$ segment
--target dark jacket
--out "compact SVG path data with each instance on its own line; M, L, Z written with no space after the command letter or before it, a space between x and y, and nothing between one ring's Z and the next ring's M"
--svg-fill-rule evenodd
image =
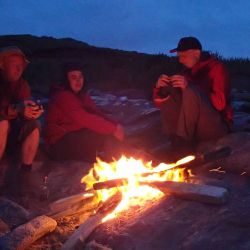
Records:
M47 146L55 143L61 138L68 133L82 129L89 129L97 133L106 135L111 134L115 131L117 124L107 119L97 107L91 98L87 93L81 92L80 94L76 94L69 90L59 90L51 99L48 106L48 112L46 117L45 128L45 141Z

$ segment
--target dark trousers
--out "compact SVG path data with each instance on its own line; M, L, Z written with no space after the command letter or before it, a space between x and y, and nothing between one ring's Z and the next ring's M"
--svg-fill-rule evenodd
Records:
M53 160L66 161L75 160L84 161L88 161L92 162L95 161L96 157L100 157L106 160L111 160L113 156L115 159L119 158L122 152L120 142L113 137L108 135L101 135L94 132L88 129L81 129L81 130L70 132L60 139L54 144L49 147L49 155Z
M171 97L167 100L162 109L163 127L165 133L170 136L176 136L180 137L189 142L195 143L196 142L214 140L220 137L225 135L229 131L228 127L226 123L223 119L222 114L213 107L208 97L199 91L193 86L189 84L189 87L182 91L179 89L175 89Z

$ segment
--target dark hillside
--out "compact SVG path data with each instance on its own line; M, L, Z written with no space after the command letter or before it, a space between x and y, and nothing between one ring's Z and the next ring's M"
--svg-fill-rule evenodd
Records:
M62 39L57 39L50 37L37 37L29 35L11 35L7 36L0 36L0 47L15 45L21 48L27 55L31 62L26 71L25 77L29 80L33 90L43 94L47 94L49 89L50 84L60 82L61 71L61 67L63 63L71 61L76 61L82 64L89 87L91 88L95 87L104 90L133 88L144 89L149 93L158 76L163 73L172 74L177 72L179 66L175 57L169 57L162 54L156 55L152 55L134 52L130 52L105 48L98 48L76 40L68 38ZM226 62L231 73L234 87L241 89L249 89L250 69L250 61L241 59L228 59Z

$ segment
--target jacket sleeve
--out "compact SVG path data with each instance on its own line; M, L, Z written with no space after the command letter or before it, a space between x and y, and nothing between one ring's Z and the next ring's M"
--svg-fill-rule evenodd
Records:
M84 107L92 113L97 114L95 115L99 115L103 117L104 117L104 116L101 110L97 107L95 103L92 99L88 94L85 93L81 95L81 98L84 105Z
M223 65L221 64L216 64L211 70L209 75L212 82L211 87L211 91L210 98L213 105L218 111L221 111L225 109L229 93L229 76L227 71Z
M89 112L85 109L83 104L79 98L78 98L73 94L68 91L64 91L57 95L57 96L54 101L55 101L56 105L60 105L64 113L66 122L63 127L67 130L71 130L72 127L79 129L84 128L90 129L100 134L112 134L115 130L117 125L113 123L96 114Z
M82 100L84 104L84 108L85 106L88 112L89 110L89 112L100 116L106 120L117 125L118 123L118 122L110 117L109 117L101 111L102 110L98 107L97 106L90 96L91 95L89 95L85 93L86 94L82 95Z

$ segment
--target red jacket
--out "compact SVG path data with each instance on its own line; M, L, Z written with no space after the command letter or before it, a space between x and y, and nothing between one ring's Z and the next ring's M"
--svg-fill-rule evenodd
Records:
M211 102L215 109L222 113L223 116L227 121L232 122L233 118L233 110L230 101L230 85L229 76L228 72L223 64L213 57L207 53L203 53L200 61L192 69L188 69L184 71L184 75L189 83L191 83L203 92L209 97ZM154 98L157 98L157 92L158 91L154 90Z
M92 99L88 94L83 92L78 95L69 90L60 90L52 97L49 103L48 108L48 112L46 117L45 128L45 141L48 146L56 142L66 134L70 132L75 131L86 128L94 131L100 134L111 134L115 131L117 124L108 120L96 106Z
M3 119L11 119L14 117L10 118L8 115L8 108L10 105L14 105L24 101L31 98L31 91L27 81L21 78L18 82L14 83L9 83L5 81L0 76L0 118Z

